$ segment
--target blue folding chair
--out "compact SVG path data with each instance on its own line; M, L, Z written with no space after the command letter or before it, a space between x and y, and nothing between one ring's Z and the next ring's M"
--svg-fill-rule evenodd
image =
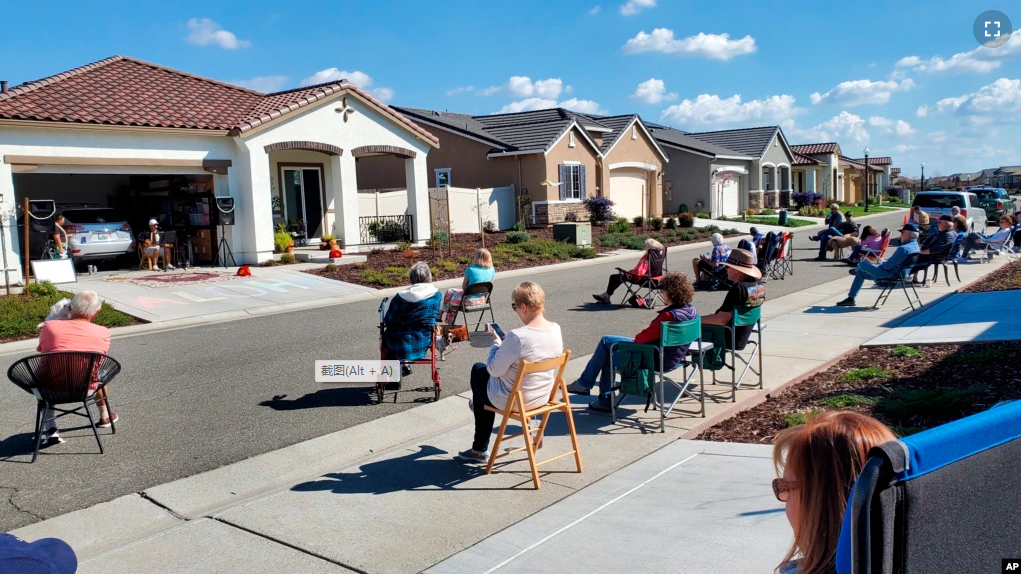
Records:
M868 461L852 489L842 525L836 556L837 574L887 574L1000 572L1001 559L1021 558L1021 527L1017 524L1021 502L1021 401L1016 401L871 449Z

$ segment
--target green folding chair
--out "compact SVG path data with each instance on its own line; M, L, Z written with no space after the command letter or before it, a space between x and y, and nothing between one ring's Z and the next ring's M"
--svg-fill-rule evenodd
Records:
M618 381L610 389L618 391L619 397L611 402L611 417L614 423L617 421L616 410L628 395L646 397L646 413L653 400L660 413L660 431L665 433L665 420L682 398L686 397L699 401L700 409L693 411L678 411L687 414L705 416L704 370L702 366L706 361L705 357L713 347L712 343L703 343L702 338L701 318L683 322L665 322L661 324L660 345L642 344L626 342L616 343L611 346L611 366ZM665 362L665 348L682 347L686 349L686 357L682 362L682 381L676 381L666 376L662 369ZM665 405L667 384L673 385L679 392L669 406ZM696 370L699 377L699 392L697 397L692 391ZM613 351L619 355L620 363L613 363ZM689 355L697 356L697 361L687 359Z
M713 373L713 383L717 383L716 370L731 369L731 402L736 402L736 393L749 371L758 376L758 388L763 388L763 359L761 351L761 338L764 327L761 322L761 307L736 306L730 324L725 326L707 325L702 330L709 333L702 336L712 341L722 340L725 344L722 355L723 360L712 367L707 366ZM736 327L754 326L752 336L742 350L736 349ZM710 395L710 399L716 402L717 397ZM743 365L739 376L738 369ZM757 359L757 370L754 365ZM726 356L730 357L729 363Z

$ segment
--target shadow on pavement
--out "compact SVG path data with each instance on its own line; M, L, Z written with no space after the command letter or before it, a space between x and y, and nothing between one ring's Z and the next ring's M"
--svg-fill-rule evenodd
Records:
M287 395L278 395L269 400L260 402L259 405L271 408L278 411L284 411L328 407L344 407L369 405L375 403L375 387L368 385L363 388L359 387L325 388L295 399L286 399Z
M578 312L611 312L624 308L616 303L600 303L592 301L593 302L580 305L570 309L567 311Z

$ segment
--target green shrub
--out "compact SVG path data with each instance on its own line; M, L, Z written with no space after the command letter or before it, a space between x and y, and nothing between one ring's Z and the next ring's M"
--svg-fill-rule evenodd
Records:
M433 246L440 247L445 247L449 245L449 235L446 231L439 230L432 232L432 238Z
M900 357L913 358L920 357L924 356L922 352L912 347L904 345L897 345L891 352L892 355Z
M632 219L632 221L633 225L640 228L644 226L645 220L643 216L637 216Z
M458 264L452 261L448 260L439 260L436 264L440 270L447 272L453 272L458 270Z
M607 233L628 233L630 230L630 224L626 218L621 217L616 219L611 223L607 227Z
M998 348L993 348L982 351L974 351L968 350L962 351L958 351L953 354L946 357L944 361L948 366L973 367L982 365L986 363L1008 361L1013 357L1014 353L1008 349Z
M632 233L622 233L614 232L604 234L599 240L600 245L607 247L621 247L629 249L640 250L644 248L645 239Z
M678 223L681 228L692 228L694 225L694 218L690 212L683 212L678 217Z
M292 254L286 253L280 256L280 264L296 264L296 257Z
M470 258L466 256L465 256L458 258L458 263L461 264L466 265L470 264Z
M852 382L888 377L892 374L884 369L872 366L867 367L850 369L837 380L840 382Z
M99 313L93 323L107 327L114 327L130 325L134 322L133 318L126 314L116 310L108 304L103 303ZM58 297L70 294L62 294L58 293Z
M402 253L411 249L411 243L407 241L400 241L395 244L395 251Z
M519 244L524 243L529 241L530 237L528 233L523 231L511 231L506 234L506 242L512 244Z
M721 228L715 225L709 225L698 229L705 235L710 235L713 233L717 233L722 231Z
M326 265L323 269L324 272L332 273L340 270L340 266L336 264L331 263Z
M974 404L976 400L989 388L984 385L975 385L964 389L955 389L938 386L932 388L918 389L896 389L889 397L882 399L876 407L880 410L901 419L919 417L935 421L946 421L959 418L968 407Z
M871 405L876 404L877 399L853 394L840 394L821 399L817 402L821 405L836 409L842 409L855 406L864 405Z
M261 266L259 267L270 267L277 266L281 264L278 260L272 259L271 259L259 265Z
M662 230L663 226L663 219L659 217L654 217L649 219L649 223L654 231L658 231Z
M701 219L711 219L711 214L707 212L697 212L697 217Z
M361 272L360 277L361 281L365 283L386 287L394 285L394 282L387 273L375 270L376 269L366 268Z
M760 215L775 215L776 213L777 212L773 209L765 208L767 209L761 209L759 212Z
M666 220L665 225L666 229L671 230L678 228L678 221L676 217L672 216Z
M293 238L289 233L277 231L274 235L274 246L278 252L284 252L289 247L293 245Z
M783 416L783 420L786 428L806 424L809 418L819 412L821 410L817 408L813 408L807 411L797 411L785 413Z
M514 230L518 231L523 232L527 231L527 227L525 221L521 220L515 223Z
M496 223L492 220L486 220L483 226L483 232L490 234L495 233L498 231Z
M678 236L679 241L691 241L695 239L696 235L689 231L682 231Z
M378 241L384 243L389 243L409 239L405 227L401 222L391 220L377 221L370 223L368 233Z
M59 293L58 289L54 286L52 282L46 281L36 283L29 283L25 289L32 297L41 297L45 298L54 297Z
M825 208L813 206L807 206L799 209L797 214L804 217L826 217L828 212Z

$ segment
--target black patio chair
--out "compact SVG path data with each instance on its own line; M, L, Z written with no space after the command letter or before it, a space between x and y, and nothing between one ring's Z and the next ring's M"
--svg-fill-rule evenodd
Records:
M959 234L952 248L945 258L934 263L933 283L938 282L939 272L942 267L947 286L950 286L949 271L949 265L952 265L957 279L959 283L961 282L959 274L958 260L964 237L964 235Z
M667 271L667 254L665 246L663 249L650 249L647 253L649 271L644 275L637 275L621 268L616 268L626 292L619 306L626 306L632 298L644 299L648 308L654 308L657 301L665 304L660 294L659 282Z
M89 407L96 404L96 397L99 390L105 388L121 370L120 364L114 359L102 353L84 352L55 352L34 355L19 360L9 368L7 376L16 386L35 396L37 403L35 434L35 445L32 462L36 460L46 422L71 414L88 418L101 453L105 452ZM59 413L51 419L44 420L44 413L47 408ZM72 409L60 408L62 405L81 405ZM97 382L97 388L90 390L90 384ZM111 423L112 433L116 433L116 425ZM107 408L112 410L107 397Z
M876 284L883 289L872 308L874 310L880 306L885 304L891 294L898 286L902 288L913 311L916 309L915 304L916 300L920 309L923 305L919 296L912 282L910 272L917 262L919 258L919 254L915 253L906 258L898 270L896 277L892 278L885 278L876 280ZM910 296L914 293L914 299ZM910 286L911 292L907 291Z
M455 312L452 324L457 325L458 314L460 314L464 320L466 328L468 325L468 313L479 313L479 319L473 331L478 331L483 320L485 311L489 311L492 322L496 323L490 299L493 288L492 282L480 282L469 285L463 292L460 303L452 308ZM484 304L468 305L469 298L477 295L484 295Z

